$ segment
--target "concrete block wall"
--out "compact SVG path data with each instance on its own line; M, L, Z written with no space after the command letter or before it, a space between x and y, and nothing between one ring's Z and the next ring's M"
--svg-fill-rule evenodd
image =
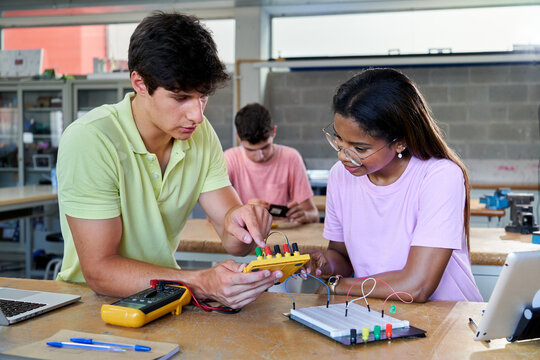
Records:
M209 120L216 132L220 140L224 150L233 146L233 129L234 125L233 102L233 91L232 82L230 81L222 88L220 88L210 97L205 110L205 115Z
M425 97L449 144L465 159L502 159L531 160L540 158L539 112L540 100L540 65L518 65L440 66L400 68L400 70L413 79ZM332 96L337 86L360 70L341 71L329 71L275 72L269 74L265 103L270 109L279 128L276 141L298 148L305 158L309 168L327 168L329 158L335 159L335 154L326 144L320 129L332 120L330 109Z
M519 162L529 173L528 178L538 179L538 160L540 156L539 112L540 102L540 64L497 64L491 65L424 66L398 68L415 82L425 97L450 146L456 150L463 159L477 167L488 160L493 164L502 161L506 167L510 162ZM278 128L276 142L294 147L300 151L309 169L329 169L336 160L335 151L328 146L321 129L332 121L333 116L330 109L332 97L337 87L362 69L348 70L286 71L268 73L264 103L270 110ZM218 133L225 149L232 146L232 91L230 87L218 91L208 104L207 115ZM509 176L521 177L517 173Z

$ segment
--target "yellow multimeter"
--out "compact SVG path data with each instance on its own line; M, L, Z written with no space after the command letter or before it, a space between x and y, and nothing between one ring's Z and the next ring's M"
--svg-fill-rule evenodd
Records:
M104 304L101 308L101 317L106 323L128 327L140 327L170 312L176 315L180 314L182 310L182 306L189 304L191 300L191 296L189 292L185 287L177 285L169 285L165 286L146 289L140 292L117 301L111 304Z

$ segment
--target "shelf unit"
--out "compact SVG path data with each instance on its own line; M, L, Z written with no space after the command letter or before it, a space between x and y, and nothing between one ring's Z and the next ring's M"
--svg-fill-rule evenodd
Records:
M132 91L129 80L118 80L114 80L20 81L0 81L0 187L31 185L50 181L50 171L55 166L59 140L63 131L70 123L90 110L103 104L111 104L120 101L126 93Z
M62 132L70 123L90 110L103 104L111 104L120 101L126 93L132 91L129 80L69 80L67 81L0 81L0 187L32 185L51 182L51 171L56 165L58 146ZM58 246L48 244L44 240L47 233L60 231L57 205L44 207L40 212L26 219L20 218L6 218L0 222L1 237L0 242L1 251L18 252L27 252L26 256L32 256L35 250L44 248L46 252L58 253ZM26 249L23 233L31 232L35 240L33 249ZM43 273L32 265L28 275L39 276Z

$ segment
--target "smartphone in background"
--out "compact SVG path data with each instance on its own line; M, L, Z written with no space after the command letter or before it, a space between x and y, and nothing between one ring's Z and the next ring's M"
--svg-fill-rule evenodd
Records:
M271 204L269 206L269 210L268 210L271 215L275 217L286 217L286 215L289 210L290 209L286 206Z

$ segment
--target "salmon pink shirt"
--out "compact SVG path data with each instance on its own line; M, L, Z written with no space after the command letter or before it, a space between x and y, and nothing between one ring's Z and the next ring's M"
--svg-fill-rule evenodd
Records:
M284 205L293 200L300 203L312 197L313 193L301 155L298 151L290 147L274 144L274 155L267 162L257 163L250 160L241 146L232 148L225 151L225 158L230 180L245 205L252 198L261 199L271 204Z

